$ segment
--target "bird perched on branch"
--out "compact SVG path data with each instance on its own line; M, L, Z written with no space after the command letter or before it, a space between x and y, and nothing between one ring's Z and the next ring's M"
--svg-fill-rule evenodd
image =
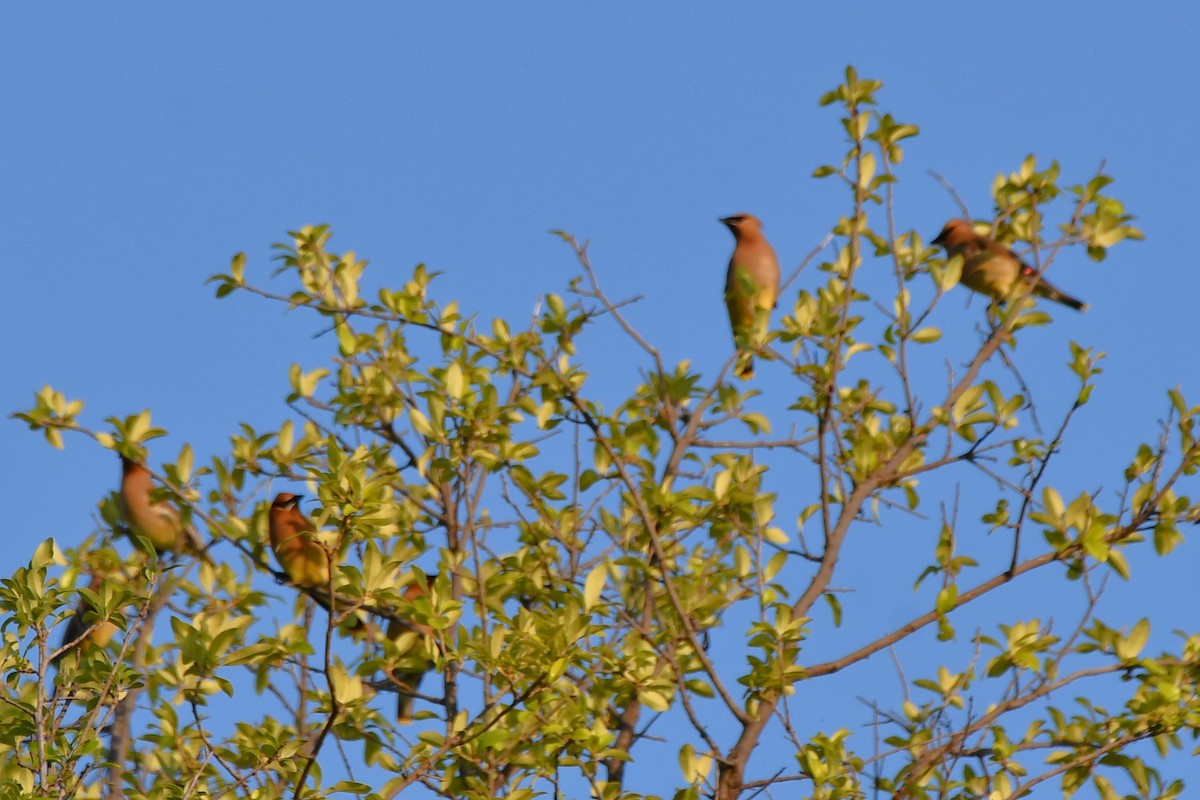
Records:
M396 642L400 650L399 661L401 665L387 672L398 689L397 720L402 724L412 723L415 695L425 674L433 668L433 664L429 659L428 639L433 631L427 626L415 623L406 623L394 619L388 623L387 637ZM428 595L434 581L434 576L429 576L423 581L418 580L406 586L403 597L411 602Z
M728 266L725 289L725 299L738 357L734 369L735 375L745 381L754 375L753 358L754 350L765 342L770 316L777 302L780 284L780 267L775 251L762 234L762 225L759 219L749 214L738 214L718 220L728 227L735 239L735 247Z
M268 522L270 543L277 560L291 583L304 589L311 598L328 612L333 608L329 594L331 568L337 565L337 558L318 538L316 527L310 518L300 510L299 504L303 496L286 493L278 493L269 509ZM349 625L349 631L356 635L372 635L373 626L369 626L359 610ZM352 600L343 601L338 597L339 611L343 611L353 604Z
M328 588L330 579L330 556L317 538L315 525L298 507L303 496L283 492L277 495L271 505L268 518L270 543L277 560L290 581L299 587L316 588Z
M1020 286L1036 295L1082 311L1088 309L1085 303L1063 292L1038 275L1036 270L1024 262L1009 247L977 233L969 219L951 219L932 242L944 247L949 258L962 256L961 283L974 291L988 296L997 301L1005 301L1021 291Z
M121 455L122 476L119 494L121 509L127 524L134 537L141 537L148 541L158 553L186 553L198 556L211 564L212 560L207 554L202 540L193 526L184 524L179 510L168 500L152 501L151 497L156 488L151 474L143 464Z

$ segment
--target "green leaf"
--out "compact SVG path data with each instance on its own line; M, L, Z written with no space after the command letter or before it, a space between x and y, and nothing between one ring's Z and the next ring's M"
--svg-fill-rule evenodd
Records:
M926 327L915 332L911 335L911 339L919 343L931 343L939 341L943 335L937 327Z
M865 189L875 175L876 167L876 160L873 152L867 151L861 157L859 170L858 185L861 189Z
M1128 635L1119 639L1117 643L1116 650L1118 657L1125 661L1133 660L1141 653L1148 641L1151 628L1149 620L1144 618L1137 623Z
M422 436L428 438L434 438L434 430L428 418L425 414L418 409L414 407L409 409L409 417L415 431Z
M591 610L599 599L606 582L608 569L606 564L600 564L590 571L585 581L584 600L584 606L585 610Z
M840 627L842 622L842 607L836 595L830 592L826 592L823 596L830 607L835 627Z
M653 711L662 712L669 710L670 706L670 700L668 695L662 691L646 689L638 692L637 696L640 703Z
M936 610L939 615L945 615L957 607L958 591L956 584L949 584L942 589L937 596L936 605Z
M1046 513L1053 518L1060 518L1064 516L1065 508L1061 496L1053 487L1046 487L1043 491L1043 503L1046 509Z
M548 423L550 419L557 410L557 405L554 401L547 400L538 407L535 418L538 429L546 429Z
M357 350L357 341L355 336L349 325L345 321L339 320L334 326L337 335L340 351L342 355L347 356L354 355Z
M781 551L774 554L768 561L763 571L763 579L769 581L773 579L787 563L787 552Z
M246 256L244 252L239 252L231 259L231 275L238 286L244 285L244 273L246 260Z
M959 284L961 279L961 274L963 263L963 259L960 255L956 255L948 260L943 270L935 276L936 285L940 292L945 293Z

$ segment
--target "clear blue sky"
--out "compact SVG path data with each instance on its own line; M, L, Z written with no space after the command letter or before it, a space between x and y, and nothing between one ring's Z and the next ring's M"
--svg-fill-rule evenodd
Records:
M482 314L526 320L542 292L561 291L576 270L569 251L546 230L560 227L592 241L592 257L613 296L645 296L629 315L672 361L688 358L711 374L729 356L730 341L720 295L731 239L715 218L742 210L758 213L786 265L799 262L846 207L834 183L810 180L813 167L840 158L845 146L835 112L816 105L850 64L885 83L880 106L923 130L907 147L896 218L931 238L956 208L924 171L934 168L954 183L977 217L987 215L991 180L1032 153L1059 160L1072 182L1085 180L1102 159L1148 240L1119 247L1099 266L1072 251L1055 264L1054 281L1092 304L1087 315L1060 313L1054 327L1030 334L1017 354L1026 377L1052 401L1071 339L1109 353L1096 398L1080 418L1055 480L1074 492L1113 489L1137 443L1152 438L1173 385L1200 403L1194 319L1199 285L1192 262L1196 201L1200 10L1195 4L846 4L661 2L650 4L454 4L436 7L261 3L79 5L56 15L32 4L8 6L0 39L0 214L6 234L6 334L0 338L0 412L24 409L44 383L86 403L85 425L148 407L173 436L154 451L161 460L188 440L203 458L222 451L241 420L266 428L284 419L289 364L319 365L330 343L309 338L315 325L250 297L216 301L204 281L244 249L253 279L269 280L271 244L305 223L331 223L336 249L353 249L372 262L373 282L400 282L420 261L444 273L438 293ZM16 421L0 423L0 502L9 510L0 573L9 574L47 536L70 544L90 532L96 502L117 483L116 457L78 437L56 452ZM1157 583L1180 615L1165 626L1194 626L1196 549ZM593 347L584 357L619 389L632 386L642 365L623 348ZM983 305L945 302L937 324L970 337ZM786 374L764 370L763 388L788 389ZM878 609L880 629L907 617L906 610Z

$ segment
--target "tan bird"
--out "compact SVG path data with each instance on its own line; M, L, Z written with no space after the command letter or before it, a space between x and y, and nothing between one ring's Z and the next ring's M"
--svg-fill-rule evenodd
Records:
M306 593L327 612L332 610L329 594L330 570L337 562L330 563L330 554L317 537L316 527L310 518L300 510L299 503L304 497L284 492L277 494L269 510L268 521L270 544L278 562L290 581L296 586L313 590ZM368 624L360 612L349 623L348 630L356 636L371 636L375 626ZM352 602L339 600L339 618Z
M270 508L268 520L270 541L277 560L291 582L298 586L312 588L328 588L330 579L330 566L329 557L323 545L317 540L315 524L297 507L303 496L283 492L277 495Z
M92 646L103 647L109 643L118 630L117 626L111 621L107 619L100 620L95 617L95 610L88 598L81 593L75 612L64 631L60 646L60 651L52 661L55 665L70 652L75 650L64 649L75 642L79 648ZM98 592L107 577L102 571L94 571L87 588L93 592Z
M735 247L728 266L725 290L725 299L738 357L734 370L736 376L744 380L754 377L753 352L765 343L771 312L776 306L780 284L780 267L775 251L762 234L762 224L754 215L739 214L718 220L728 227L735 238Z
M198 556L212 564L199 535L194 527L184 525L178 509L167 500L152 502L151 496L155 489L153 478L145 466L121 455L122 475L119 496L123 515L130 530L134 536L146 539L158 553L187 553Z
M425 674L433 668L433 663L429 660L426 640L433 632L428 626L391 620L387 632L388 638L395 641L411 630L418 635L402 643L404 650L399 654L398 667L389 671L389 675L398 688L397 719L400 724L412 723L415 695ZM435 576L427 576L424 586L419 582L412 583L404 590L404 598L410 602L428 594Z
M932 242L944 247L949 258L959 255L962 259L961 283L973 290L1001 302L1011 299L1019 291L1030 291L1034 294L1082 311L1088 307L1085 303L1063 292L1038 275L1036 270L1024 262L1007 246L976 233L971 221L966 219L951 219Z

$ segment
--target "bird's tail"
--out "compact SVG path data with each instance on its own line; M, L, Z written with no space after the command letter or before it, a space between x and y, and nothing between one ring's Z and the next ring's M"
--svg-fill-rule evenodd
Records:
M392 676L398 688L397 711L397 721L401 724L412 724L415 702L415 695L424 676L424 672L395 672Z
M1079 311L1087 311L1088 305L1082 301L1066 293L1044 280L1039 281L1034 293Z
M411 724L413 721L413 711L415 702L415 698L411 695L402 692L398 695L397 706L397 722L401 724Z
M740 380L748 380L754 377L754 360L752 354L746 351L740 351L734 367L734 373Z

